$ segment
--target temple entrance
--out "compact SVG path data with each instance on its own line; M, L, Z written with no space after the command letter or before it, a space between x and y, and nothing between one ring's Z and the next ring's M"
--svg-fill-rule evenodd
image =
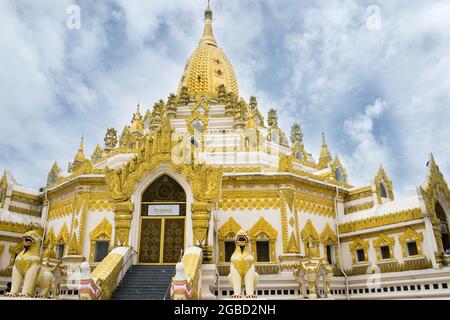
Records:
M139 264L176 264L180 258L181 250L184 250L185 242L186 200L186 195L182 187L172 178L166 175L163 175L152 183L142 194L141 205L140 230L139 243Z

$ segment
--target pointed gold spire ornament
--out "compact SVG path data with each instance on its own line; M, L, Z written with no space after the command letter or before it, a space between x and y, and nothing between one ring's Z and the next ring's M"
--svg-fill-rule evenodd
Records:
M142 117L140 113L140 106L138 103L137 108L137 110L133 117L131 125L131 132L138 132L143 133L144 129L144 125Z
M187 62L179 84L177 94L179 101L188 102L190 98L195 98L198 94L208 96L218 97L219 86L221 90L239 97L238 83L232 66L227 57L218 45L214 35L212 23L213 19L213 13L209 1L204 13L204 24L203 33L198 46L193 53Z
M213 33L212 22L213 13L210 5L210 1L208 1L208 5L205 11L204 29L202 39L201 37L200 43L203 43L217 47L217 43L216 41Z
M319 169L322 169L328 166L332 161L332 157L327 144L324 133L322 133L322 147L320 152L319 163L318 165Z
M81 140L79 148L75 157L74 162L82 162L85 160L84 149L83 143L84 145L84 139L85 138L81 137Z

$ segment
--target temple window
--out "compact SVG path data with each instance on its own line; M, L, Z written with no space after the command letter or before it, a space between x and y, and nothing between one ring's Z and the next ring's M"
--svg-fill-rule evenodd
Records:
M387 246L381 246L380 249L381 258L382 260L389 259L390 259L390 250L389 246L385 245Z
M95 242L95 249L94 262L100 262L108 255L109 245L110 244L109 241L100 240Z
M328 263L332 265L337 265L339 264L339 260L337 252L337 247L338 243L337 238L329 224L327 223L320 236L320 240L323 245L324 251L324 255L327 260Z
M231 257L235 250L235 241L225 241L225 262L230 262Z
M333 244L329 244L327 245L326 246L326 254L327 260L329 264L334 265L335 263L335 249Z
M335 173L335 177L336 181L340 182L344 182L344 180L345 180L343 175L340 169L338 168L336 168Z
M301 151L299 150L297 150L296 154L296 158L299 160L303 160L303 155Z
M410 257L419 257L423 255L422 250L422 246L423 234L417 232L409 228L408 227L403 234L399 236L399 240L402 248L403 257L407 258Z
M269 241L256 241L256 250L257 262L270 262L270 246Z
M52 172L48 180L49 185L50 184L54 184L56 181L56 174L53 172ZM0 197L1 195L1 190L0 192Z
M377 262L382 261L394 259L394 255L393 248L395 243L395 239L392 237L385 234L381 233L378 238L373 241L374 248L375 248Z
M200 120L196 119L198 120L194 120L193 125L194 129L199 133L202 133L203 131L203 124Z
M196 148L200 146L200 145L197 139L193 136L191 136L191 144L195 146L193 147L197 147Z
M380 187L381 197L384 198L388 198L388 193L385 185L383 184L385 183L380 183Z
M108 254L110 246L110 242L112 237L112 224L106 218L102 218L104 219L90 232L90 255L89 260L92 262L101 262Z
M256 263L272 263L276 262L275 245L277 237L277 230L264 219L262 216L253 226L248 233L251 241L252 251L256 258Z
M449 253L450 249L450 235L448 223L447 216L444 210L438 201L435 206L435 210L437 218L440 220L440 229L442 237L442 243L444 252Z
M60 243L55 245L56 254L56 258L57 260L61 260L64 255L65 244L64 243Z
M408 256L417 256L418 254L418 249L416 241L412 241L407 243L407 250Z
M370 241L364 240L358 237L350 244L350 250L352 254L353 261L353 265L354 264L366 263L369 262L368 256L369 242Z
M362 249L357 249L356 252L357 262L363 262L367 261L365 259L365 250L361 248Z

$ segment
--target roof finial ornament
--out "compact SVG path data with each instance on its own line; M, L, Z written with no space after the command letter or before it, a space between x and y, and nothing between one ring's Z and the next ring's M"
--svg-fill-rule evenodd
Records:
M319 161L318 166L321 170L322 169L328 166L332 161L332 157L327 145L324 132L322 134L322 147L320 153Z
M81 137L80 145L78 149L78 151L75 157L75 162L81 162L85 160L84 151L84 137Z
M325 139L325 134L326 133L322 132L322 144L323 146L327 146L326 137Z
M210 5L210 1L208 0L208 5L205 11L205 22L203 35L200 42L201 43L203 42L209 45L216 46L217 46L217 43L214 37L213 32L212 25L212 21L213 13Z

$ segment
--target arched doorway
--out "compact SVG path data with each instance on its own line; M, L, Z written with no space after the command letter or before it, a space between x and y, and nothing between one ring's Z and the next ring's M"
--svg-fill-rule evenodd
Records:
M182 187L172 178L167 175L163 175L150 184L143 193L141 199L141 206L138 260L139 264L174 264L178 262L181 252L185 247L186 198L186 194Z
M442 243L444 251L446 254L450 254L450 233L449 226L446 214L439 202L437 202L435 206L435 210L437 217L440 221L440 227L442 238Z

